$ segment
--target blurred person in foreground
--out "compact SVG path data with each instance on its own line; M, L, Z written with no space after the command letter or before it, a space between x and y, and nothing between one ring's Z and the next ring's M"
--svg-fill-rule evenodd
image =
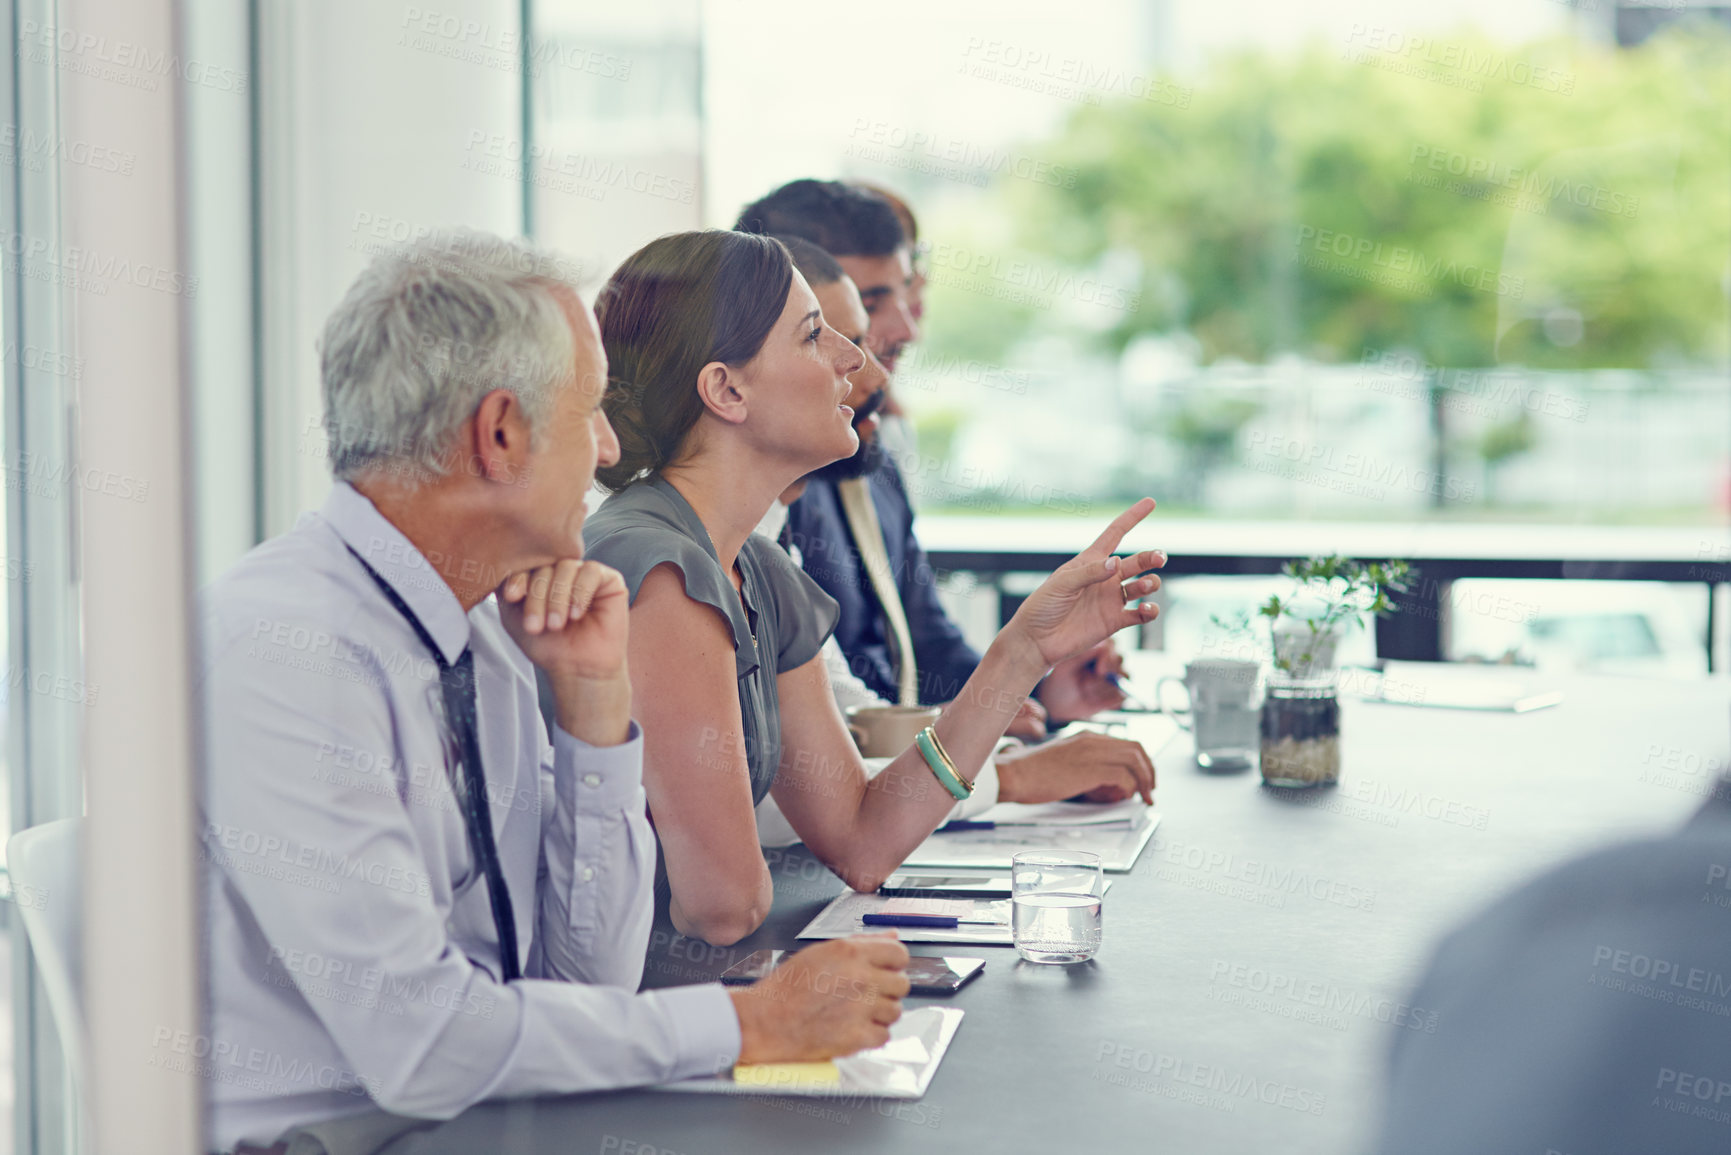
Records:
M855 454L816 472L789 517L793 540L801 547L805 569L841 607L835 635L854 672L880 697L906 704L938 704L953 698L981 660L938 600L935 577L914 531L914 513L905 480L894 459L880 450L873 431L866 431ZM892 204L873 191L836 181L797 180L744 208L735 227L745 232L802 236L833 256L856 285L871 322L867 342L891 376L904 347L919 337L911 245ZM1123 661L1108 638L1054 668L1034 692L1050 723L1059 725L1123 705L1125 697L1117 684ZM1021 736L1044 736L1044 726L1030 724L1011 731Z
M1489 1155L1518 1152L1540 1155L1720 1155L1731 1150L1731 779L1721 779L1707 804L1680 831L1602 849L1557 867L1501 899L1443 940L1410 1002L1436 1010L1435 1034L1397 1032L1378 1145L1378 1155Z
M283 1151L285 1132L308 1126L326 1146L367 1148L417 1120L449 1118L482 1099L606 1090L705 1075L741 1062L821 1059L884 1043L907 989L905 949L891 937L866 936L806 949L758 985L730 992L716 984L638 994L651 922L654 848L641 781L644 736L632 718L626 591L618 573L583 558L584 496L596 471L618 461L618 442L600 406L607 369L592 315L549 257L500 239L467 232L431 238L369 265L327 321L320 356L334 488L321 510L251 552L206 591L203 677L211 773L202 807L211 991L210 1039L189 1049L208 1066L214 1148ZM536 706L535 669L551 684L557 724L549 737Z
M1158 550L1114 557L1122 537L1154 508L1145 498L1115 519L1088 550L1060 568L1028 598L933 725L875 778L869 778L833 698L820 650L836 619L836 605L781 549L753 531L783 492L800 478L857 450L849 377L866 366L863 353L825 321L817 300L780 241L739 232L713 231L662 236L626 259L598 296L597 314L611 372L604 408L620 437L620 461L596 472L611 494L584 529L588 556L620 571L631 599L630 670L645 731L644 782L665 865L669 920L679 933L727 946L758 929L770 910L775 888L759 844L754 809L770 791L793 829L815 856L856 890L873 891L973 788L973 781L1033 685L1057 662L1157 613L1141 599L1160 584L1145 572L1165 562ZM1079 767L1071 773L999 778L1000 796L1034 803L1120 782L1151 802L1154 765L1137 746L1122 765Z

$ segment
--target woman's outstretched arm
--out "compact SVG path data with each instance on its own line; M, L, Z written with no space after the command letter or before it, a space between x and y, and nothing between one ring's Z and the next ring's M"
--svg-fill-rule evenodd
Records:
M875 889L942 820L955 801L940 785L917 748L908 749L867 785L861 761L832 702L821 662L815 661L778 679L782 717L782 757L773 793L788 821L817 856L857 890ZM1148 550L1123 559L1113 555L1125 534L1154 508L1146 498L1114 520L1090 548L1055 571L1023 605L989 647L976 671L936 723L937 735L965 779L976 774L1033 686L1054 664L1091 647L1120 630L1153 619L1158 608L1140 600L1158 588L1158 578L1135 576L1165 563L1164 553ZM1124 782L1150 802L1155 770L1145 750L1123 742L1123 758L1081 768L1088 781L1071 774L1036 780L1000 776L1000 799L1037 802L1065 797L1111 782Z

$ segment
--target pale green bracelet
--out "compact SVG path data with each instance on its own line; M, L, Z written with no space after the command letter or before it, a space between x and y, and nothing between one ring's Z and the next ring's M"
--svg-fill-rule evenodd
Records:
M933 728L929 727L916 734L915 743L929 768L944 788L957 800L967 799L973 793L973 784L960 779L947 755L943 751Z

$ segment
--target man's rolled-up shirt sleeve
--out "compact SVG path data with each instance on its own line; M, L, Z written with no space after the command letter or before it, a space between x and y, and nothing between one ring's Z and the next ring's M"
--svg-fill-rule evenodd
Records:
M639 995L626 988L529 978L504 985L453 945L429 884L428 865L405 807L417 804L389 791L356 790L318 766L321 750L393 750L392 707L382 695L336 685L325 674L283 666L224 670L220 659L209 668L206 689L212 771L206 794L206 851L256 921L275 961L318 958L318 966L283 967L374 1102L398 1114L442 1120L485 1098L599 1090L677 1079L721 1069L738 1054L738 1026L727 995L719 985ZM626 930L640 953L648 903L643 836L632 817L642 790L631 753L619 752L616 766L572 747L568 794L576 856L588 855L590 826L596 875L610 879L570 917L591 911L598 927ZM603 943L578 951L565 944L558 967L628 978L642 963L628 964ZM317 975L365 976L367 986L403 998L336 999L320 990ZM593 804L583 797L581 774L601 776Z

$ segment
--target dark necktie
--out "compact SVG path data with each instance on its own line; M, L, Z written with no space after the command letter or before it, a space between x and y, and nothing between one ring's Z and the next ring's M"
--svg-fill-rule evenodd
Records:
M472 650L466 646L454 666L447 660L416 614L388 583L351 548L356 558L396 610L406 619L438 664L446 717L459 747L462 775L458 791L472 856L485 877L501 953L502 981L509 982L520 977L513 907L495 845L478 737L477 697Z

